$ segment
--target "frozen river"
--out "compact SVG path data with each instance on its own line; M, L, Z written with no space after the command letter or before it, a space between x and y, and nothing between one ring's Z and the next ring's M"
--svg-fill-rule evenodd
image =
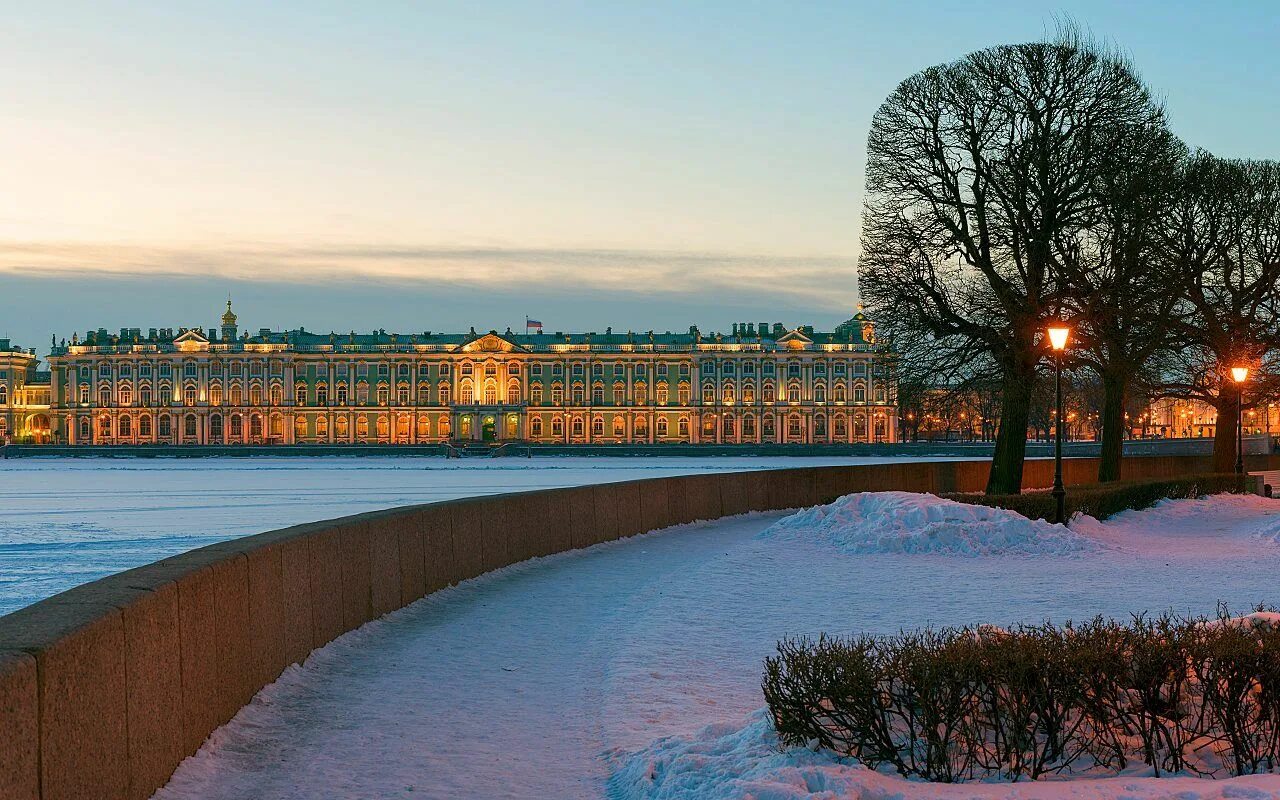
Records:
M0 615L84 582L217 541L301 523L403 505L469 496L694 473L893 461L885 458L818 457L626 458L561 457L453 460L416 457L88 459L44 458L0 460Z

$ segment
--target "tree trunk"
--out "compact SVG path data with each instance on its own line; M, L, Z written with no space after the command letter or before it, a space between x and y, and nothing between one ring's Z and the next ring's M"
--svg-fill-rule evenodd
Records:
M1035 376L1034 364L1026 364L1007 368L1002 380L1002 409L994 448L990 475L986 490L987 495L1008 494L1019 494L1021 489L1031 397Z
M1112 369L1104 372L1102 378L1104 392L1102 416L1101 452L1099 471L1099 482L1119 481L1121 477L1124 441L1126 424L1124 419L1129 372L1123 369Z
M1236 457L1236 428L1240 410L1240 394L1234 387L1223 384L1216 406L1217 416L1212 462L1214 472L1223 473L1234 472Z

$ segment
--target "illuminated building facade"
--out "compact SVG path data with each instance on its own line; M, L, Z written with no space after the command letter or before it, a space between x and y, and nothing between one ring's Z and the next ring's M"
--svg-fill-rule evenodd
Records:
M50 411L50 374L37 371L38 359L34 351L15 346L7 339L0 339L0 445L11 441L42 443L51 440L52 418Z
M229 302L220 329L95 331L54 348L51 357L54 440L74 444L437 443L460 441L562 443L840 443L897 441L896 394L889 353L875 343L873 326L860 313L829 333L767 324L735 324L731 334L674 333L464 333L314 333L303 330L240 333Z

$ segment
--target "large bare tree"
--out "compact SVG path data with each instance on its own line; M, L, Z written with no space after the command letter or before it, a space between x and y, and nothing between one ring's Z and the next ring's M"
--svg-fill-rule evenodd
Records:
M875 114L869 138L860 281L863 298L906 362L936 372L991 371L1001 382L1001 410L988 493L1020 492L1032 385L1045 353L1041 333L1047 319L1064 312L1062 261L1079 256L1081 236L1101 203L1102 174L1114 166L1126 141L1119 131L1165 123L1163 111L1126 60L1068 34L1056 41L994 47L915 74L900 84Z
M1184 305L1176 316L1179 345L1163 362L1164 394L1207 402L1217 410L1214 465L1217 471L1229 471L1233 468L1236 424L1242 409L1240 393L1229 379L1229 369L1236 365L1250 365L1254 377L1249 387L1254 402L1274 397L1280 388L1280 260L1280 163L1269 161L1226 160L1201 152L1185 163L1182 186L1172 209L1166 242L1167 258L1191 278Z

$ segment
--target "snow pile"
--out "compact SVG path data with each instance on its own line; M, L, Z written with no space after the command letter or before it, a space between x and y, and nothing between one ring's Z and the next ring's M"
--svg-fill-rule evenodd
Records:
M970 556L1014 555L1055 555L1097 551L1101 546L1098 542L1064 526L1027 518L1009 510L957 502L930 495L896 491L850 494L828 505L809 508L777 522L760 535L778 540L815 542L849 553L924 553Z
M1019 800L1169 800L1272 800L1280 795L1280 775L1253 775L1222 780L1187 777L1142 777L1134 775L1021 783L945 784L909 781L892 774L877 773L849 760L842 761L827 751L780 747L766 709L752 713L744 727L722 724L709 726L688 737L665 737L632 754L609 753L617 767L608 783L608 796L614 800L846 800L879 800L909 798L913 800L993 800L1013 797Z

